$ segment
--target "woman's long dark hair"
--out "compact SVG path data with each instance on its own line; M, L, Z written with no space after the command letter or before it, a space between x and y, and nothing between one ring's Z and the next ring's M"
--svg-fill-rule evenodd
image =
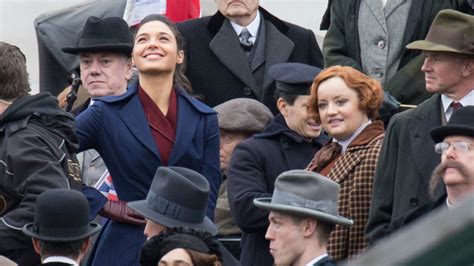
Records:
M175 36L177 43L177 47L178 51L183 50L184 52L184 39L176 26L170 19L163 15L155 14L151 14L143 18L139 26L134 30L133 35L135 41L136 34L141 26L149 22L156 21L162 22L162 23L166 24ZM181 64L177 64L176 67L173 78L174 85L179 85L185 89L189 94L193 94L192 86L189 80L185 75L186 65L186 54Z

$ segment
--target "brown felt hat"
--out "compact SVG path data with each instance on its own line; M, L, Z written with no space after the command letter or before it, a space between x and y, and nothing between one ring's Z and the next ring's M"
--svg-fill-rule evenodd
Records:
M474 16L466 14L450 9L439 11L433 22L425 39L413 42L407 45L407 49L415 49L428 51L445 52L449 52L461 54L474 55Z

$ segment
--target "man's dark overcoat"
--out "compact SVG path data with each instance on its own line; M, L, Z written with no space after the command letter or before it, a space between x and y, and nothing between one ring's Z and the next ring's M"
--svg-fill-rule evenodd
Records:
M282 21L260 7L261 21L265 23L265 56L250 66L249 61L239 43L238 37L227 19L219 12L212 16L187 21L177 24L184 37L186 46L185 52L187 63L187 76L191 81L194 92L204 96L204 102L212 107L232 99L240 97L254 98L265 104L273 113L277 113L275 101L273 95L275 88L275 81L268 74L268 68L276 63L297 62L319 67L323 67L323 58L315 37L314 33L310 30ZM264 68L263 88L258 86L253 74L262 68Z
M329 138L324 134L311 143L304 140L302 136L289 129L281 115L277 115L263 132L243 141L236 146L231 159L228 172L228 193L231 212L237 224L243 230L242 239L241 265L273 265L273 259L269 251L269 242L264 238L268 223L268 212L254 206L253 199L263 197L271 197L274 189L274 183L278 175L285 171L296 169L305 169L315 154Z
M397 114L391 120L388 126L380 154L375 175L372 200L366 232L370 244L376 239L383 235L395 218L421 205L431 202L429 194L429 181L432 171L440 162L440 155L433 150L435 144L430 135L430 130L441 124L443 114L441 102L441 96L437 94L427 100L414 109ZM441 183L436 191L435 199L444 194L444 187Z

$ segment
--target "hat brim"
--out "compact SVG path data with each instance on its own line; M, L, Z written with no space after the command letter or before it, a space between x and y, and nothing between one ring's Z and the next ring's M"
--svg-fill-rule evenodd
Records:
M95 234L100 231L101 227L99 224L95 223L90 223L89 225L89 229L84 233L75 235L67 234L62 235L62 236L59 234L55 236L43 235L36 233L33 231L34 223L27 223L22 229L23 233L33 238L45 241L60 242L66 242L80 240Z
M146 202L146 200L142 200L138 201L129 202L127 205L134 210L146 218L151 220L157 223L164 225L169 228L178 227L187 227L192 229L196 229L208 232L213 235L217 235L217 226L205 215L203 222L195 224L183 222L175 219L170 218L164 215L158 213L149 206Z
M445 137L450 136L456 135L465 136L469 136L474 137L474 128L473 126L461 125L446 125L444 126L439 126L433 129L431 132L432 139L437 143L441 142L443 141Z
M463 54L465 53L445 45L439 44L424 40L420 40L411 43L406 46L407 49L421 50L428 51L445 52L449 52Z
M131 55L133 47L132 45L124 44L108 44L106 45L94 45L90 46L68 47L63 47L62 50L63 52L71 54L78 54L84 52L99 52L97 51L115 52L120 53L127 54Z
M338 215L336 216L319 211L315 210L312 210L305 208L280 204L271 203L271 198L258 198L254 199L254 203L257 207L268 210L272 211L276 211L288 213L293 213L299 215L307 215L315 218L319 220L333 224L338 224L344 226L349 226L353 225L353 221L344 217Z

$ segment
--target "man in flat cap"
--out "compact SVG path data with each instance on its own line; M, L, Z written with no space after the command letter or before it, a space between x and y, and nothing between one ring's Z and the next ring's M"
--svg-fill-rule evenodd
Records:
M372 201L366 232L370 244L384 235L387 229L396 217L427 203L432 201L429 195L428 189L429 177L435 167L439 164L441 156L432 149L435 143L430 137L430 130L435 127L446 124L453 112L462 106L474 105L474 16L468 15L450 9L439 12L432 24L425 40L417 41L410 44L406 48L421 50L425 58L421 70L425 73L426 90L434 95L414 109L399 114L393 117L387 129L375 174ZM444 195L445 187L439 184L434 193L434 197L438 198Z
M433 194L434 190L442 180L447 192L445 196L437 198L433 198L434 201L423 205L395 219L387 231L387 235L414 221L436 209L441 208L451 208L460 205L465 199L474 196L474 157L474 106L466 106L454 112L450 120L446 125L437 127L431 130L431 136L436 144L434 147L436 153L441 154L441 162L434 170L430 179L430 193Z
M87 199L81 192L64 189L51 189L40 194L36 201L35 217L33 223L26 224L23 228L23 233L30 237L36 252L41 255L42 264L53 265L71 265L76 266L81 262L91 245L91 236L99 232L101 227L98 224L89 222L89 207Z
M307 101L309 97L309 89L315 77L322 70L312 66L296 63L281 63L270 67L269 73L276 81L277 89L275 93L275 97L280 114L274 118L263 132L243 141L237 145L231 159L228 171L228 195L232 214L237 224L243 232L242 241L241 261L242 265L273 265L273 259L268 250L268 242L265 238L265 231L268 225L268 213L257 208L253 204L253 200L258 197L268 197L272 194L276 177L283 172L292 169L304 169L314 155L328 139L326 135L321 134L321 127L307 111Z
M230 212L227 189L227 176L228 166L235 146L242 141L263 130L273 118L271 111L263 104L256 100L248 98L236 98L214 107L218 114L218 120L220 132L220 162L223 179L219 191L214 218L215 222L218 227L218 236L225 245L238 257L240 250L240 243L231 241L233 239L240 238L241 231L235 222Z
M302 170L293 170L282 173L276 180L272 197L256 198L253 203L258 207L270 211L268 216L269 224L265 237L270 241L269 249L274 259L276 265L283 265L302 266L306 265L321 266L331 266L336 265L327 252L326 247L330 234L334 229L336 224L344 226L351 226L353 221L337 214L338 204L339 185L326 177L313 172Z

